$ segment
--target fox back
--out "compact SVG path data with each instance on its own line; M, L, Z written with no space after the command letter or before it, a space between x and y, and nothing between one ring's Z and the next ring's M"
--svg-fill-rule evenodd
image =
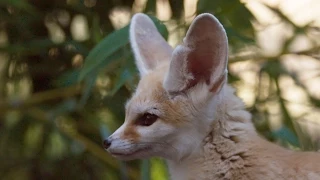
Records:
M268 142L258 136L251 121L251 116L245 109L244 105L240 99L234 95L234 91L227 83L228 42L225 30L216 18L210 14L201 14L195 18L181 44L173 49L161 36L150 18L143 14L136 14L132 19L130 27L130 41L140 75L140 81L133 96L126 104L126 117L123 125L104 141L105 148L115 157L124 160L129 160L157 156L167 159L172 179L177 180L206 179L210 180L273 179L320 179L320 154L312 152L293 152Z

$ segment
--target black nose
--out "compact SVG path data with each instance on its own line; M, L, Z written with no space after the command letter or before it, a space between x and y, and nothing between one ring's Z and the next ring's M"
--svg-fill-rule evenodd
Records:
M111 146L111 140L109 138L103 141L103 146L106 150L107 149Z

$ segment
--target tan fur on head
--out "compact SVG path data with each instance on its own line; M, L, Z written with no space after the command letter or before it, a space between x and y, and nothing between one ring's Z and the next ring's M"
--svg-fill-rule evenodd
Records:
M126 118L122 126L107 139L105 145L108 151L116 157L125 160L158 156L165 158L168 163L171 176L173 180L248 180L307 179L311 180L320 179L320 154L311 152L300 153L287 150L266 141L257 134L251 121L251 116L245 109L243 102L234 95L234 90L226 84L227 75L228 42L224 28L215 17L209 14L203 14L196 17L190 27L182 44L173 49L169 46L157 31L155 26L149 17L143 14L137 14L132 19L130 30L130 41L140 75L140 81L135 92L126 105Z

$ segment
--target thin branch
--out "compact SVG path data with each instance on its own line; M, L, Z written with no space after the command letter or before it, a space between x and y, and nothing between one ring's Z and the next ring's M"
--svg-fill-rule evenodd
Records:
M280 58L281 56L286 55L301 55L310 56L314 58L319 59L314 55L320 51L320 45L307 50L292 52L287 51L275 56L264 56L257 53L252 53L244 55L231 55L229 58L229 62L232 63L244 61L252 60L264 62L265 61L276 60Z
M68 98L82 93L82 87L79 83L78 85L71 86L64 88L60 88L36 93L25 99L10 99L3 102L0 102L0 114L10 110L20 109L24 109L30 107L38 105L42 103L62 98Z

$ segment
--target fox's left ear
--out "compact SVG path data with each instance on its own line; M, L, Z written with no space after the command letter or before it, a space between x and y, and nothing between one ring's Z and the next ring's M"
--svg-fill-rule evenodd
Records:
M135 56L136 64L140 73L140 77L144 75L156 68L158 64L162 63L164 61L169 61L173 50L172 48L165 40L158 31L155 25L151 19L147 15L140 13L136 13L133 17L131 21L129 33L130 33L130 42L133 52Z
M177 46L173 52L171 64L165 80L164 81L164 88L171 94L178 94L186 91L192 87L200 83L206 83L210 89L211 92L218 92L226 81L227 77L228 46L228 42L225 30L218 20L212 14L202 14L197 16L191 25L181 45Z

